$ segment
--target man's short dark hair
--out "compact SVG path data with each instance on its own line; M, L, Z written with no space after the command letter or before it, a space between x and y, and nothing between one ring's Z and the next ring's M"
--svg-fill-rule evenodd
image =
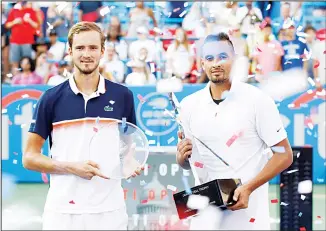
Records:
M307 25L304 29L304 33L306 33L310 30L314 31L315 33L316 31L316 29L311 25Z
M219 41L227 41L232 47L232 48L234 52L234 47L232 42L227 34L223 32L221 32L215 35L215 34L208 35L205 39L202 48L206 43L210 42Z

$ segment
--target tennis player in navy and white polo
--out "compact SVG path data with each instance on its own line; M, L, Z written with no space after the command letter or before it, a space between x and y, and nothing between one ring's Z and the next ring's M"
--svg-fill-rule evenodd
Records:
M203 163L203 168L195 168L198 178L196 184L202 184L215 179L240 178L243 184L235 191L233 199L238 202L224 211L220 224L216 229L227 230L266 230L270 229L268 186L268 181L291 165L293 156L291 148L277 108L272 98L267 95L256 87L242 82L230 82L230 72L235 56L234 47L227 34L220 33L216 35L210 35L206 38L202 47L202 56L201 63L210 81L205 88L183 99L181 103L181 118L184 125L186 138L178 144L177 162L184 168L190 168L188 157L191 155L191 163L198 162ZM189 134L189 130L200 139L209 147L218 153L232 167L228 167ZM276 150L270 159L263 153L270 148ZM197 226L200 219L194 218L192 222L192 227ZM223 101L222 93L229 90L229 94Z
M33 118L35 121L30 126L28 142L23 158L23 165L27 169L51 174L51 179L43 216L43 230L70 230L74 229L81 230L126 230L128 221L121 180L111 180L104 174L106 165L110 160L110 152L105 152L96 163L89 160L88 153L90 140L94 133L93 128L97 117L104 118L104 123L111 120L124 118L131 123L136 124L133 95L131 91L124 86L106 80L99 74L99 62L104 53L104 44L105 38L101 30L95 23L87 22L81 22L76 24L70 29L68 37L69 49L74 65L74 75L63 83L46 91L38 102ZM41 148L49 136L51 149L49 158L41 153ZM141 171L136 171L133 176L139 175Z

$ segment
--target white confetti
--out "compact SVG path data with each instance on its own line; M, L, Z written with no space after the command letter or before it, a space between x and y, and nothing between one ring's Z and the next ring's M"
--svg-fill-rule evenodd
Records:
M151 73L154 73L155 71L155 64L151 62L150 65Z
M297 31L301 31L303 28L300 24L297 29Z
M149 136L153 136L153 132L148 130L145 130L145 134L147 134Z
M292 18L289 18L285 20L283 24L283 29L287 29L294 25L294 22L290 19Z
M155 145L156 143L156 141L154 140L150 140L148 141L149 145Z
M142 186L146 185L146 183L143 179L141 182L140 180L140 186Z
M310 180L304 180L306 181L302 181L298 183L298 193L301 194L307 194L312 192L312 181Z
M190 195L187 203L187 207L193 209L204 209L208 206L209 202L209 198L205 196L197 195L196 195L192 194L194 195Z
M272 150L277 153L285 153L285 148L282 146L274 146L276 147L271 147Z
M317 178L317 181L320 183L324 183L324 179L320 178Z
M48 22L47 23L48 27L48 30L51 30L55 27Z
M2 109L2 114L3 114L7 113L7 109Z
M8 78L12 78L13 76L13 74L12 73L8 73L7 76Z
M295 105L293 104L288 104L288 108L294 108Z
M281 202L280 205L283 206L288 206L288 204L284 202Z
M116 102L112 100L111 100L108 102L112 105Z
M170 137L167 142L168 142L168 144L172 143L175 139L172 135L171 139Z
M301 37L300 37L297 39L303 43L306 43L306 39L305 39Z
M310 77L308 77L308 82L309 82L311 86L315 86L315 84L314 80Z
M33 104L33 108L36 108L36 105L38 104Z
M21 124L21 128L25 127L27 125L25 124Z
M13 161L13 164L17 164L17 160L15 158Z
M167 189L171 190L171 191L175 192L177 189L175 186L171 185L167 185Z
M266 11L270 10L271 6L271 4L268 4L266 8Z
M307 38L309 35L307 33L301 32L297 32L296 34L297 36Z
M300 152L297 153L297 158L301 157L300 156Z
M312 88L311 90L310 88L307 92L308 94L312 94L313 92Z
M298 171L300 170L296 169L294 170L290 170L285 173L290 174Z
M102 17L109 13L110 12L110 8L107 6L105 7L100 10L100 14Z
M305 200L306 196L305 195L301 195L301 200Z
M187 12L187 10L184 10L179 16L179 17L183 17Z
M56 8L58 13L60 14L61 12L68 4L67 2L60 2L57 7L58 8Z
M187 2L185 2L184 5L184 7L188 7L189 3Z
M24 98L28 98L30 96L27 94L25 94L20 97Z

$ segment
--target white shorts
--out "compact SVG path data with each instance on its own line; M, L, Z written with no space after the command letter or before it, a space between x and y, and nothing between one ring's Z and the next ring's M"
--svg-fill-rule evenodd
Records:
M44 212L43 217L43 230L127 230L128 221L128 217L125 207L122 209L101 213L76 214L70 214L60 213L49 211Z

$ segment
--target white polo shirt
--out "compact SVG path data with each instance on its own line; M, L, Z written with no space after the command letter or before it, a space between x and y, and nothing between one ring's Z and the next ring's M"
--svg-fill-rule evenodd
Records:
M264 154L267 148L273 146L287 137L287 135L280 118L278 110L273 100L259 89L246 83L234 83L227 98L218 105L213 100L210 93L209 82L205 88L183 99L181 103L181 120L185 127L186 137L191 139L193 144L193 152L191 158L191 163L198 162L203 163L203 168L194 167L198 175L200 182L196 181L196 185L216 179L231 178L240 178L244 184L256 176L263 168L268 160L268 155ZM269 216L268 183L266 183L251 194L248 207L247 209L235 211L228 210L223 212L224 214L220 229L263 229L270 229ZM230 164L231 168L224 164L206 148L189 134L188 129L198 138ZM250 218L255 218L255 222L249 222Z

